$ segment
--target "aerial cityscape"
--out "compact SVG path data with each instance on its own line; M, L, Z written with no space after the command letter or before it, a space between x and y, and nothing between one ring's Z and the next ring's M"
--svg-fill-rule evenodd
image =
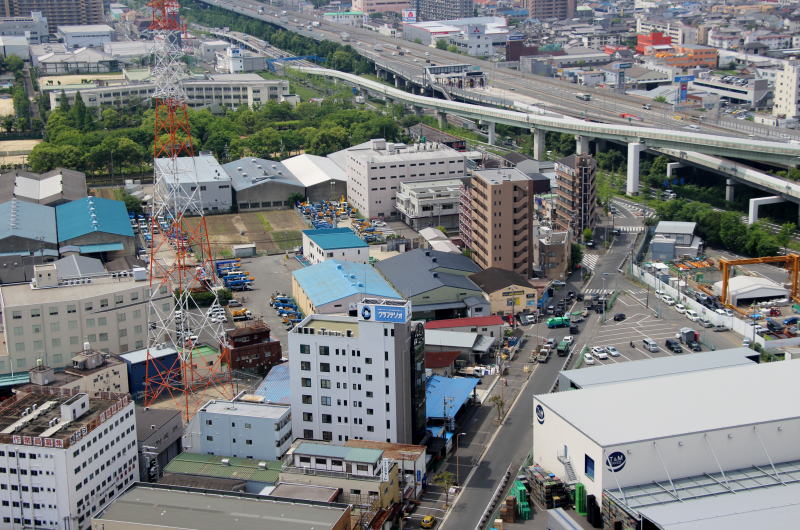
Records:
M456 530L647 530L786 529L800 526L800 327L800 1L387 0L14 0L0 11L0 529L23 530L382 530L412 528Z

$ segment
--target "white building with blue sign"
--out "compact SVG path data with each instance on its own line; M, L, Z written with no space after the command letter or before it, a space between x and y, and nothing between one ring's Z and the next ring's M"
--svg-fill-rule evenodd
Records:
M571 391L534 396L533 441L533 461L568 482L582 482L588 495L593 495L602 506L605 528L637 528L648 509L673 503L677 506L711 495L723 496L742 491L781 485L800 479L800 395L797 382L800 377L800 361L788 361L735 366L647 378Z
M297 325L288 335L293 437L341 442L353 439L400 443L416 443L425 435L425 410L424 328L421 323L411 322L411 302L397 299L363 298L352 316L313 314Z

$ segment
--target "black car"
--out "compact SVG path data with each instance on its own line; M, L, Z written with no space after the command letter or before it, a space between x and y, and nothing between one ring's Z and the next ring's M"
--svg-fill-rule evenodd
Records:
M575 324L571 324L569 330L570 334L576 335L577 334L580 332L579 327L579 326Z
M583 301L584 299L584 298L583 294L579 293L576 296L576 300L579 301Z
M681 353L684 351L683 350L680 344L674 339L667 339L665 343L667 348L668 349L674 353Z
M623 321L626 319L626 315L622 313L618 313L614 315L613 320L618 322Z
M687 345L692 351L697 352L701 352L702 348L700 344L696 341L690 341Z

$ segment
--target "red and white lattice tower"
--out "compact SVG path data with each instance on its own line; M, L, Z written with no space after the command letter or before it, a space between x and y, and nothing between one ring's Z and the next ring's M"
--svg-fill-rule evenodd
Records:
M184 418L187 422L200 405L209 399L232 397L229 351L221 323L213 321L209 311L198 306L192 293L213 293L212 308L219 305L216 293L217 280L200 195L185 94L181 80L185 76L179 37L185 30L178 19L179 3L175 0L153 0L148 4L153 13L152 28L156 44L152 74L155 83L154 170L154 190L150 216L152 238L149 269L150 291L144 403L147 407L166 399L183 410ZM178 353L178 357L156 355L165 348L174 348ZM212 353L203 343L219 348L219 354Z

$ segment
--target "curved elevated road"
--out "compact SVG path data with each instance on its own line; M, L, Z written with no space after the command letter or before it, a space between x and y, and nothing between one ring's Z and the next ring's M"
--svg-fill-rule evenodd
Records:
M693 132L591 122L569 117L556 117L488 107L412 94L357 75L317 67L298 67L297 71L340 79L375 94L412 105L433 109L440 112L455 114L467 118L517 127L543 130L632 143L641 143L649 147L660 147L685 151L696 151L708 154L776 163L789 166L800 164L800 145L794 144Z

